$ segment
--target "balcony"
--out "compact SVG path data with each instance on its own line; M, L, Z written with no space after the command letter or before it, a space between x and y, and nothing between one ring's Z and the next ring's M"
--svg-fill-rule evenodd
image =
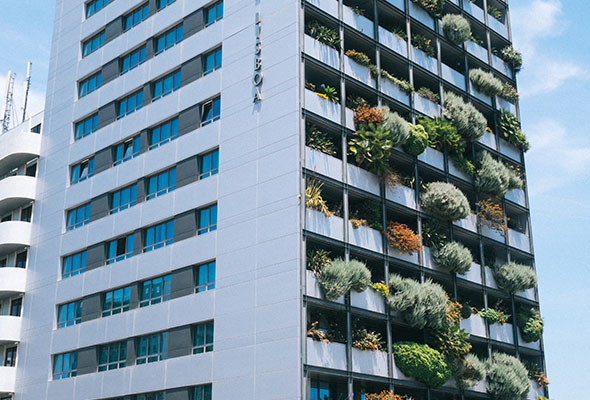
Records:
M505 343L514 344L514 340L513 325L509 323L501 324L497 323L490 326L490 339Z
M502 22L491 16L488 16L488 23L491 29L493 30L505 38L508 38L508 30L506 24Z
M410 16L426 26L431 29L434 30L435 27L434 20L426 10L410 1Z
M499 97L496 97L496 106L498 110L502 109L511 113L515 116L517 112L516 109L516 105L506 100Z
M15 391L16 371L16 367L8 367L0 366L0 393L14 393Z
M336 0L306 0L307 2L317 7L336 18L338 17L338 1Z
M511 67L501 59L498 57L494 55L492 55L492 66L501 73L511 79L513 78L513 72Z
M27 176L11 176L2 180L0 187L0 216L7 212L22 206L35 199L36 189L36 178Z
M404 0L387 0L385 1L393 5L399 9L403 11L405 11L405 4Z
M386 352L377 350L373 351L369 351L367 350L363 351L353 348L352 351L352 368L353 372L386 377L388 376L388 355Z
M389 185L386 188L386 199L397 203L405 206L412 209L417 209L416 205L415 192L414 190L405 186L400 185L393 187Z
M363 65L359 64L350 58L345 56L344 61L344 69L346 74L359 81L375 89L376 85L375 79L372 76L369 68Z
M304 44L305 48L305 53L310 56L330 66L335 69L339 69L340 61L340 56L338 51L305 34L305 40Z
M381 253L383 252L383 240L382 236L380 232L376 230L366 226L360 226L355 229L349 221L348 224L349 240L350 244L360 247L373 251Z
M476 5L468 1L464 1L463 4L463 9L468 13L478 20L483 23L485 22L484 13L483 9L482 9Z
M465 330L471 335L485 338L487 337L486 328L486 323L483 317L478 315L474 314L467 319L462 320L460 323L460 327Z
M476 90L473 86L473 84L470 84L470 94L484 103L490 106L492 105L492 98Z
M2 315L0 318L0 344L20 342L21 332L22 318L14 316L6 315Z
M487 131L485 131L483 136L480 137L477 141L482 144L492 149L496 150L496 140L495 135Z
M530 238L525 234L509 228L508 233L509 245L525 252L531 253Z
M343 171L342 160L313 149L306 147L305 154L305 167L310 170L338 181L342 181L342 173Z
M35 133L23 131L19 129L15 129L5 134L0 136L0 175L3 175L19 165L23 165L29 161L39 156L41 145L41 135Z
M346 345L341 343L327 343L316 341L310 338L307 338L307 364L327 368L346 370L347 366Z
M419 112L428 116L432 118L437 117L441 115L441 107L437 104L421 96L414 92L414 108Z
M372 39L374 38L374 22L361 15L357 15L353 10L348 7L344 6L343 9L343 22Z
M500 139L500 151L501 153L518 162L522 161L521 160L521 150L516 147L508 142L502 139Z
M353 186L362 190L378 195L380 195L380 182L377 176L373 174L368 171L354 165L348 164L347 168L348 170L348 183Z
M401 39L389 31L382 27L379 27L379 42L395 52L407 58L408 56L408 46L407 42Z
M23 268L0 268L0 296L7 296L25 292L26 278L26 274L27 270Z
M382 77L381 84L381 91L386 95L408 106L410 105L410 97L407 93L402 91L399 87L388 79Z
M461 89L466 91L465 76L461 73L443 63L441 66L442 72L442 76L444 80Z
M305 109L338 124L342 123L341 122L341 105L333 103L321 97L312 91L307 89L305 91Z
M343 218L333 215L329 217L318 211L308 209L306 213L306 229L317 234L329 237L336 240L343 241L344 222Z
M0 223L0 254L9 253L25 246L30 246L31 238L31 223L27 222L13 221Z
M385 299L379 294L370 288L369 288L362 292L357 292L353 290L351 292L351 306L383 314L386 313Z
M466 41L465 43L465 47L468 53L469 53L485 63L488 63L488 53L486 49L472 41Z
M427 147L423 153L418 156L418 160L422 161L440 170L444 170L444 157L443 153L437 150L430 147ZM420 97L416 95L415 97ZM423 99L427 101L429 100Z
M482 282L481 271L482 266L476 263L472 263L470 270L468 271L464 274L458 274L457 277L460 278L479 284L483 283Z
M429 56L421 50L411 46L412 60L423 68L431 72L436 75L438 75L437 60L434 58Z
M505 199L511 201L524 207L526 207L526 199L524 191L521 189L514 189L510 191L505 195Z

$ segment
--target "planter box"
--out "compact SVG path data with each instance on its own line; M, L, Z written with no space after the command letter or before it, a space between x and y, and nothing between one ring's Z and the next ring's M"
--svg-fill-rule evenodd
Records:
M495 281L492 268L484 267L485 269L486 286L488 287L497 289L498 287Z
M514 344L513 328L512 324L507 323L503 325L497 324L490 325L490 339L506 343Z
M483 23L485 22L484 13L484 11L476 5L468 1L464 1L463 4L463 9L477 19Z
M491 97L484 94L475 89L473 84L470 81L470 94L485 103L491 106L492 104L492 99Z
M430 147L426 147L424 152L418 156L418 160L422 161L428 164L441 170L444 170L444 157L443 153Z
M385 1L393 5L399 9L403 11L405 11L405 4L404 0L387 0Z
M335 216L328 217L324 214L316 210L306 209L306 223L305 228L309 231L325 236L338 240L343 241L344 237L343 233L344 221L341 217Z
M448 160L448 166L449 172L450 174L463 180L468 182L472 182L473 179L472 176L464 172L460 169L456 167L451 157L449 157Z
M418 253L409 254L400 252L398 249L395 249L388 246L387 253L390 256L398 259L416 264L418 264L419 260Z
M377 176L363 169L353 165L348 164L347 168L348 170L348 183L351 185L368 192L375 194L380 195L380 182Z
M310 297L321 299L325 299L323 292L320 285L317 280L315 275L312 271L306 270L306 295ZM333 301L337 303L344 304L344 296L343 296Z
M457 277L473 282L478 284L482 284L481 270L481 266L480 265L476 263L472 263L471 268L464 274L458 274Z
M407 41L402 40L397 36L391 32L380 26L378 29L379 31L379 42L392 50L397 53L407 58L408 56L408 46Z
M386 78L381 78L381 92L399 101L404 104L409 106L410 102L410 98L408 94L403 91L395 84Z
M409 9L411 17L417 20L434 31L435 24L434 26L434 20L426 10L410 1L410 5Z
M511 113L515 116L517 112L516 109L516 105L500 97L496 96L496 105L497 109L502 109Z
M440 116L441 110L439 105L427 99L422 97L415 93L414 94L414 108L418 111L430 117Z
M310 90L306 89L305 92L305 109L313 113L339 124L341 123L341 105L333 103L319 96L314 92Z
M393 187L387 184L386 189L386 199L403 205L409 208L416 209L415 190L402 185L400 185Z
M343 10L343 21L347 24L371 38L374 38L374 22L363 16L358 15L348 7L344 5Z
M516 295L531 300L535 301L536 300L535 289L533 288L518 292L517 291Z
M345 108L345 127L351 130L356 131L354 120L355 111L352 110L348 108Z
M536 400L538 396L543 396L545 395L545 391L543 387L539 387L535 380L530 380L530 388L529 392L527 396L527 400Z
M338 70L340 65L340 56L338 51L305 34L305 53L314 58Z
M526 197L523 189L513 189L506 194L505 197L506 200L509 200L524 207L526 207Z
M514 247L526 252L531 252L530 240L528 236L520 232L516 231L512 229L508 229L508 241L510 246Z
M474 314L467 319L460 321L460 327L465 330L471 335L485 338L487 336L486 327L486 323L483 317Z
M498 33L505 38L509 37L508 36L508 30L506 25L492 16L488 15L488 23L491 29Z
M376 230L366 226L361 226L357 228L353 228L352 224L348 221L349 235L349 243L367 249L371 250L376 252L383 253L383 240L382 236L380 232Z
M499 242L505 243L505 239L502 235L501 233L494 229L492 229L485 225L481 226L481 234L491 239L495 240Z
M385 299L379 294L372 289L368 287L365 291L360 293L353 290L351 290L351 306L359 308L364 309L383 314L386 313Z
M316 341L310 338L307 338L307 364L317 366L342 370L346 370L347 368L346 345L341 343L327 343Z
M369 68L358 63L345 55L344 61L344 65L345 73L350 76L374 88L376 87L375 80L371 75Z
M466 90L465 76L461 73L451 68L443 63L441 66L442 75L443 79L457 87L463 90Z
M434 74L438 75L437 60L434 58L427 55L427 54L420 50L411 46L412 60L419 65Z
M423 246L422 251L423 255L422 262L425 268L431 269L443 272L448 272L447 270L441 267L436 264L433 258L431 249L427 246Z
M476 215L472 214L470 214L465 218L461 220L453 222L453 225L457 226L462 228L473 232L477 232L477 219Z
M477 141L492 149L496 150L497 146L496 145L496 136L488 131L485 131L483 136L480 137Z
M342 160L310 148L306 146L305 153L305 164L306 168L320 174L342 182L342 173L343 169Z
M478 384L469 388L469 390L476 391L476 392L485 393L487 392L485 379L483 380L478 382Z
M336 0L306 0L306 2L311 4L323 10L329 14L337 18L338 18L338 1Z
M466 41L465 43L465 47L468 52L477 58L486 63L488 63L488 54L487 50L483 47L471 41Z
M500 151L501 153L518 162L521 162L521 150L503 139L500 139Z
M352 347L352 369L354 372L372 375L387 377L388 375L388 353L378 350L374 351L362 351Z
M519 327L518 332L518 334L519 346L527 348L536 350L540 350L541 348L540 341L537 341L529 343L528 343L523 340Z
M510 78L513 78L513 72L511 67L500 58L498 56L492 55L492 66L501 73L506 76Z

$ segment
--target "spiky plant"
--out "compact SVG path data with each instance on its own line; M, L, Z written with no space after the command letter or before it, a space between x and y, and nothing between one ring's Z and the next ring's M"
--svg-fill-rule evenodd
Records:
M443 182L434 182L426 185L426 190L421 196L421 204L425 209L442 218L452 221L456 221L464 218L468 216L470 212L470 206L468 201L464 194L452 184Z
M515 357L502 353L494 353L492 359L486 363L486 388L488 392L496 400L509 400L507 399L521 400L526 399L530 386L527 370L521 362Z
M444 33L447 38L456 44L461 44L470 38L472 34L469 22L465 18L460 15L454 14L446 14L442 19L442 28Z
M460 362L454 363L452 366L454 376L458 387L463 390L467 389L474 386L479 382L485 379L486 375L486 368L485 363L480 360L476 355L470 353L466 355L464 359Z
M471 103L465 103L461 97L451 92L445 92L444 97L444 109L443 113L445 117L451 120L457 129L458 132L468 141L474 141L483 136L487 123L486 119Z
M498 79L491 73L478 68L469 71L469 77L471 82L476 89L480 92L488 96L496 96L501 94L503 89L502 82Z
M475 184L479 191L495 196L500 197L504 196L507 192L513 189L518 189L522 188L523 182L514 170L512 170L502 163L493 159L489 152L483 151L479 157L479 169L476 171Z
M451 273L462 274L466 273L470 269L473 262L473 258L469 249L457 242L449 242L440 248L433 251L433 257L436 263L442 267L450 271Z
M501 266L494 268L493 273L495 281L499 288L510 294L514 294L518 292L536 287L537 279L535 272L531 267L513 262L509 262Z

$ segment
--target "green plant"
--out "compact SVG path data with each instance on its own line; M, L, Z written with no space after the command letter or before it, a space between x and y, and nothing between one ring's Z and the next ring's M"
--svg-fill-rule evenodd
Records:
M397 26L392 29L392 33L402 40L407 42L408 37L407 34L406 29L398 26Z
M397 78L382 68L380 73L383 78L387 79L399 87L403 92L407 94L411 94L414 90L414 87L406 80Z
M371 284L371 278L372 274L365 264L360 261L356 260L351 260L346 263L349 274L350 279L351 289L357 292L362 292L366 290Z
M359 52L353 49L352 49L345 51L345 55L350 58L357 63L362 65L367 66L371 65L371 59L364 53L363 52Z
M438 18L441 16L442 11L445 4L445 0L411 0L420 6L430 13L433 17Z
M351 288L356 291L364 291L371 283L371 274L365 264L357 260L345 261L341 259L335 259L330 264L323 266L317 277L327 299L334 300L346 294Z
M369 350L370 351L382 350L383 348L384 342L380 333L377 333L373 331L370 331L365 328L360 328L352 331L352 347L356 348L363 351Z
M522 66L523 62L521 53L515 50L510 44L501 50L501 58L516 70L518 71Z
M498 323L498 324L502 325L508 322L510 315L505 313L501 310L499 310L492 308L488 308L484 310L477 310L476 314L485 319L491 325Z
M516 322L521 332L522 338L525 342L529 343L538 341L541 337L543 332L543 320L538 309L531 307L522 306L517 310L516 317Z
M444 97L444 108L443 113L445 117L452 121L458 132L466 141L474 141L483 136L487 123L486 118L471 104L465 103L461 97L451 92L445 92Z
M462 274L466 273L470 269L473 262L473 258L469 249L457 242L450 242L438 249L434 249L433 253L433 257L436 263L442 267L450 271L451 273Z
M324 267L330 264L333 261L330 257L330 252L326 250L322 249L315 249L307 253L307 269L310 270L316 274L319 274Z
M479 68L474 69L470 70L469 75L470 80L476 89L480 92L488 96L496 96L502 93L503 86L501 81L495 77L492 73L484 71Z
M371 107L367 100L359 96L353 96L349 95L346 99L346 107L347 107L355 111L361 109L370 109Z
M364 400L412 400L412 398L408 396L404 395L399 395L387 390L383 390L381 393L364 394Z
M338 31L327 27L314 20L306 25L306 31L310 36L319 41L337 50L338 50L341 42Z
M446 326L446 315L448 311L448 296L441 286L429 280L422 283L409 278L404 278L396 274L391 274L389 284L390 294L387 299L388 306L394 311L402 312L406 321L412 326L419 329L423 329L426 327L433 329L440 329Z
M537 384L538 387L544 387L544 388L548 387L550 383L547 378L543 370L537 363L532 361L522 360L523 364L527 370L529 379L534 380Z
M501 109L499 112L499 120L498 124L500 135L506 139L510 143L526 152L530 149L530 145L526 137L522 132L520 124L516 116L505 110Z
M450 379L451 375L451 371L445 359L441 353L425 344L421 344L410 342L399 342L392 345L395 361L395 365L407 376L412 377L430 387L437 387L442 385Z
M500 162L493 159L488 152L484 151L480 154L479 161L479 167L476 173L475 180L475 185L479 191L495 196L500 197L504 196L507 192L513 189L518 189L522 188L523 182L514 170L510 169Z
M373 290L385 298L389 295L389 291L388 286L381 282L376 282L378 283L372 283L370 286Z
M502 88L502 92L500 93L500 97L514 104L518 101L519 95L515 88L507 82L505 82Z
M501 266L494 268L494 278L499 288L510 294L514 294L518 292L536 287L537 282L537 278L534 270L528 266L513 262L509 262Z
M432 249L436 249L443 245L446 241L447 243L448 235L447 237L448 228L442 226L442 224L435 220L423 220L422 225L422 240L424 245Z
M416 234L413 230L406 225L395 222L389 222L385 233L389 246L397 249L402 252L410 254L421 251L422 247L420 240L420 236Z
M463 193L452 184L443 182L434 182L426 185L426 190L421 196L421 204L425 209L442 218L452 221L456 221L464 218L468 216L470 212L469 202Z
M455 325L449 325L442 329L437 330L433 332L433 336L434 344L439 351L449 360L459 360L464 358L468 354L472 347L469 341L469 334L463 329L461 329L459 325L453 324Z
M487 7L487 11L489 15L490 15L497 20L501 22L502 22L503 13L498 8L491 6L493 5L488 5Z
M364 221L366 225L375 230L382 231L383 229L382 218L381 203L375 200L368 199L361 202L355 204L355 211L350 213L355 219ZM351 218L348 219L352 222Z
M472 34L469 40L479 45L480 46L485 48L486 47L483 40L477 37Z
M423 126L419 125L410 124L410 136L406 142L403 146L404 151L408 154L413 156L417 156L425 151L425 150L428 145L428 135L425 130Z
M486 388L488 392L496 400L504 400L511 399L518 400L525 399L530 387L527 370L521 362L516 357L501 353L494 353L491 360L486 363L487 370L486 383Z
M469 22L464 18L460 15L454 14L446 14L442 19L442 27L443 31L447 38L456 44L461 44L470 38L472 34Z
M474 386L485 378L486 374L486 370L485 363L480 360L476 355L470 353L466 355L464 359L461 362L453 363L452 367L454 376L458 387L463 390Z
M418 95L426 99L438 104L440 101L440 96L432 91L431 89L424 87L420 87L416 92Z
M411 38L411 42L412 46L422 51L427 55L431 57L436 57L436 50L432 45L432 41L424 36L418 34L414 34Z
M351 136L348 143L348 148L351 155L354 156L357 165L374 173L383 178L389 170L389 162L394 146L393 135L383 125L379 124L370 123L364 125Z
M323 97L331 102L336 104L340 102L338 95L338 94L335 88L327 85L322 84L321 86L320 84L320 91L316 92L317 93L322 97Z
M390 134L390 138L392 146L396 147L401 145L405 143L410 136L410 128L408 122L396 112L391 112L388 106L383 106L379 109L381 109L383 113L383 120L382 125Z
M335 156L337 153L336 146L332 141L328 133L321 130L316 126L312 126L308 128L306 136L306 146L332 156Z
M323 183L322 183L315 179L310 179L307 185L305 195L305 203L307 208L314 209L324 214L328 217L332 216L334 213L330 212L326 203L322 196L322 191Z

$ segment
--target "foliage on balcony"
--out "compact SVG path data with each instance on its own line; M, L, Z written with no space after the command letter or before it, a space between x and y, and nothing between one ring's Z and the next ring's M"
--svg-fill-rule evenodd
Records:
M306 134L306 146L323 153L332 156L336 156L337 152L337 148L331 139L328 133L322 130L316 126L314 125L308 127Z
M347 107L355 111L362 109L370 109L371 107L370 103L367 100L360 96L355 96L349 95L346 99L346 107Z
M410 135L405 144L404 142L403 148L406 153L413 156L417 156L423 153L428 145L428 135L423 126L419 125L410 124Z
M498 266L493 269L494 274L494 278L498 287L510 294L514 294L518 292L536 287L537 279L535 272L531 267L513 262L509 262L501 266Z
M463 193L452 184L443 182L434 182L426 185L426 190L421 196L421 203L422 207L439 217L451 221L456 221L467 217L471 212L468 200Z
M317 20L313 20L306 25L306 32L308 35L332 48L339 50L341 42L338 31L320 24Z
M427 327L433 329L441 329L448 325L446 318L447 313L449 309L448 304L448 296L444 290L440 285L428 280L422 283L409 278L404 278L396 274L391 274L389 283L390 289L390 294L387 299L387 303L392 310L402 313L406 322L412 326L419 329L423 329Z
M420 6L426 10L430 15L436 18L440 17L443 10L445 4L445 0L412 0L412 2Z
M333 260L330 256L331 252L323 249L315 249L307 252L307 269L317 274L326 266L330 264Z
M478 224L481 226L486 226L491 229L498 231L501 235L505 237L508 228L505 222L504 215L501 205L489 199L485 199L476 203L478 220Z
M393 28L391 32L400 39L404 41L405 42L407 42L408 37L407 34L406 29L398 26L397 26Z
M412 46L422 51L427 55L432 58L436 58L436 51L432 44L432 40L425 37L425 36L418 34L413 34L411 38L411 42Z
M528 375L529 379L534 380L539 388L543 387L544 388L548 387L550 383L547 377L541 367L537 363L529 361L523 360L523 364L528 371Z
M416 92L418 95L428 100L437 104L441 103L440 102L440 96L432 91L432 90L426 87L420 87Z
M328 85L322 84L317 87L314 83L306 82L305 87L309 90L313 91L320 97L333 103L338 104L340 100L338 96L337 90L335 88Z
M394 84L398 86L403 92L409 95L410 94L414 91L414 87L413 87L408 80L398 78L391 74L387 71L382 68L380 73L382 77L390 81Z
M541 337L543 332L543 319L541 318L539 310L532 307L522 306L517 310L516 317L516 323L520 330L522 338L525 342L530 343L538 341Z
M319 321L313 321L307 331L307 336L316 341L327 343L331 342L327 331L318 327L319 323Z
M383 391L379 393L365 394L364 396L364 400L412 400L412 398L404 395L399 395L395 394L392 392L387 390L383 390Z
M360 103L355 110L354 118L355 126L359 129L365 125L372 124L378 125L382 123L384 119L384 110L377 107L369 108L363 107Z
M333 214L329 209L325 200L323 199L322 194L323 183L319 182L320 181L314 179L310 179L307 185L305 195L305 203L307 208L316 210L322 213L328 217L332 216Z
M389 294L389 290L387 286L382 282L375 282L377 283L372 283L370 287L376 292L380 295L386 299Z
M513 189L521 189L524 183L517 172L509 168L503 163L493 159L488 152L484 151L480 154L479 161L479 167L476 172L475 181L475 185L479 191L495 196L500 197L504 196L507 192Z
M411 254L418 252L422 249L421 238L410 228L407 225L395 222L389 222L385 233L389 246L397 249L401 252Z
M345 55L350 58L357 63L361 65L369 67L371 64L371 60L365 53L357 51L353 49L352 49L345 51Z
M445 92L444 97L444 108L443 115L450 120L457 129L458 133L467 141L474 141L480 138L484 134L487 123L486 118L471 104L465 103L461 97L451 92Z
M390 132L392 142L394 147L399 146L403 144L407 141L410 136L410 127L407 121L396 112L391 112L388 106L382 106L380 110L383 110L384 116L383 123L383 127Z
M502 88L502 92L500 93L500 97L508 101L513 104L514 104L518 101L519 95L515 88L507 82L505 82Z
M488 96L496 96L501 94L503 89L502 82L491 73L483 70L479 68L470 70L469 75L470 80L476 90Z
M471 349L471 345L469 342L469 334L457 324L453 324L439 330L433 331L432 336L434 346L440 351L442 355L446 357L450 365L451 365L464 359Z
M442 28L445 35L448 39L456 44L461 44L470 39L472 34L469 22L465 18L460 15L454 14L446 14L442 19Z
M525 399L530 387L527 370L521 362L515 357L502 353L496 352L486 364L487 368L486 385L487 392L496 400L515 399Z
M470 250L458 242L450 242L439 248L435 248L433 251L433 257L435 262L442 267L446 269L451 273L462 274L466 273L470 269L473 262L473 258Z
M503 110L499 110L499 117L498 124L500 135L510 143L526 152L530 149L530 145L526 137L522 132L520 124L516 116L507 111L502 109Z
M485 49L486 47L486 46L483 40L477 37L472 34L469 40L476 44Z
M341 259L336 259L329 264L323 267L317 275L317 279L321 286L327 299L334 300L342 296L352 289L358 292L364 291L371 283L371 273L364 263L357 260L345 261Z
M518 71L522 66L523 62L521 53L515 50L510 44L501 50L501 58L508 64Z
M506 313L498 307L494 308L488 307L487 309L483 309L479 310L475 309L474 308L475 314L485 319L490 325L497 324L503 325L508 322L511 315Z
M381 334L364 328L359 328L352 331L352 347L362 351L371 351L382 350L385 343L382 339Z
M355 204L354 208L351 207L349 220L353 226L354 229L358 229L361 226L367 226L378 231L383 231L381 203L375 200L369 199L362 199L364 200Z
M434 220L427 219L423 219L422 224L422 241L425 246L432 248L436 248L441 246L448 241L448 228L438 221Z
M480 360L476 355L470 353L465 356L461 363L454 364L452 368L456 383L459 388L463 390L474 386L479 382L485 379L486 375L486 370L485 363Z
M491 5L489 5L488 4L487 9L488 14L497 20L501 22L502 22L503 15L502 11L495 7Z
M445 358L441 353L427 345L410 342L399 342L392 345L396 365L404 375L414 378L430 387L439 387L448 381L451 376L451 371Z

